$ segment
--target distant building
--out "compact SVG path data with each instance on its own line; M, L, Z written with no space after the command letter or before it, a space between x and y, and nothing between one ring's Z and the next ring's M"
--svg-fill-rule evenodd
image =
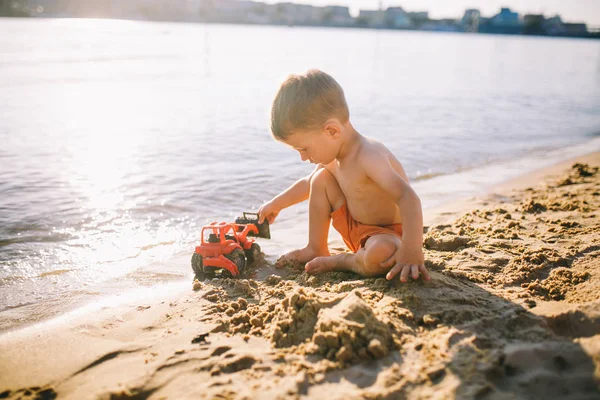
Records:
M257 3L250 1L228 0L206 0L204 3L205 7L210 7L213 16L216 16L220 22L247 22L247 16L255 11L257 7Z
M341 26L350 26L354 24L354 18L350 14L349 7L339 6L326 6L323 10L322 22L328 25Z
M356 22L358 26L362 26L374 28L383 28L385 25L385 13L381 10L360 10L359 15Z
M545 16L538 14L528 14L523 17L523 26L522 33L530 35L546 35L545 22Z
M297 4L297 7L294 11L295 19L297 24L306 25L320 25L323 19L324 12L324 8L320 7L316 7L308 5Z
M480 21L479 32L488 33L511 34L520 34L522 30L522 24L519 18L519 14L510 10L510 8L501 8L500 12L491 18L484 21Z
M419 11L417 12L407 12L409 19L410 17L412 28L415 29L420 29L421 26L429 21L429 13L425 11Z
M501 12L492 17L492 23L496 25L503 26L519 25L520 21L519 20L519 14L510 10L510 8L501 8Z
M461 20L461 24L465 32L479 32L479 27L481 15L479 10L475 9L467 9L464 14Z
M543 29L547 35L565 35L565 28L562 20L560 16L556 15L556 16L550 18L546 18L543 23Z
M461 27L458 21L451 19L442 19L440 20L430 20L421 26L420 30L428 31L445 32L458 32L462 31Z
M584 23L564 23L564 34L568 36L587 36L588 34L587 25Z
M385 10L360 10L359 15L355 21L356 26L361 26L375 28L386 28L407 29L414 28L413 21L407 12L401 7L390 7Z
M286 2L287 3L279 3L268 6L266 13L269 20L274 23L293 25L315 25L321 23L322 16L322 12L317 12L323 8L317 8L312 6Z
M429 18L428 12L426 11L420 11L416 12L408 12L408 16L414 21L412 22L421 21L427 21Z
M412 27L412 20L402 7L389 7L384 14L384 19L386 27L393 28L403 29L407 29Z
M262 3L256 2L252 8L248 10L245 19L247 23L254 24L269 24L272 22L269 13L273 6Z

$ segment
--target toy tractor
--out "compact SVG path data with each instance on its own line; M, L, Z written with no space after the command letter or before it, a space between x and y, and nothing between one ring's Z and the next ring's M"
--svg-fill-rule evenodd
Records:
M259 258L261 253L260 246L250 237L258 237L270 239L269 223L266 219L262 224L258 224L258 214L244 212L242 217L236 219L235 223L213 222L201 228L200 246L196 246L191 262L192 268L196 275L196 279L201 280L218 275L222 277L238 277L245 268L247 264L251 264Z

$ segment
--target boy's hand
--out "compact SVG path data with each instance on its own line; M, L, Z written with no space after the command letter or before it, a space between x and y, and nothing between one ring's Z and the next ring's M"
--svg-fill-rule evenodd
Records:
M424 255L421 247L416 246L413 248L402 246L396 249L396 251L389 259L381 263L381 267L392 267L386 276L386 280L391 280L400 273L400 281L404 283L408 281L409 274L415 281L421 274L424 280L429 281L431 278L424 264Z
M272 224L275 219L281 210L274 205L272 200L260 206L258 212L259 220L259 224L263 223L265 219L268 220L269 224Z

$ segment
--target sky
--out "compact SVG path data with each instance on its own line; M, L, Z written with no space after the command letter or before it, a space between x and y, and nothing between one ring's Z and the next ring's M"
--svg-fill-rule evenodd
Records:
M560 14L565 22L584 22L591 26L600 27L600 0L401 0L397 1L391 0L382 0L383 7L396 6L401 6L408 11L429 11L431 18L452 18L461 17L465 9L476 8L480 10L483 16L492 16L502 7L509 7L521 14L532 13L542 13L547 16ZM360 9L378 9L379 0L286 0L302 4L311 4L316 6L335 5L349 6L352 15L357 15ZM272 4L281 1L267 1Z

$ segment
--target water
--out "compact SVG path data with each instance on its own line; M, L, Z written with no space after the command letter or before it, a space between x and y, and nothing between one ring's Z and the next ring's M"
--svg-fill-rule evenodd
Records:
M101 20L0 20L0 311L30 304L53 304L58 308L73 300L181 278L191 278L189 259L201 225L212 220L232 220L243 211L253 210L312 169L293 151L271 139L268 129L268 112L278 84L287 74L317 67L331 73L345 89L353 123L359 132L383 141L403 163L426 207L459 195L470 195L488 184L568 156L600 149L600 41L343 29L182 24ZM269 257L275 258L285 250L306 244L306 204L283 211L272 230L273 240L260 242Z

